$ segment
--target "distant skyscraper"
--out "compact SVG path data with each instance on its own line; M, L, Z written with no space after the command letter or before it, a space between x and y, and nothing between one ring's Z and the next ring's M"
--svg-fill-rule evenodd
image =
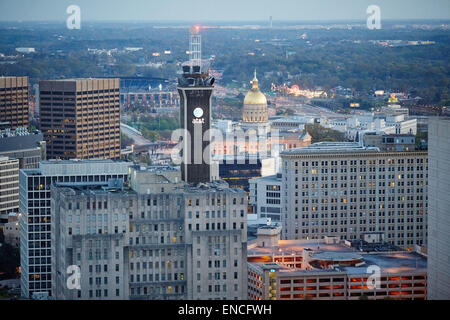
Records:
M29 123L28 89L28 77L0 77L0 122L9 122L12 130L18 127L28 127Z
M450 119L430 119L429 126L429 205L428 230L428 299L450 300L450 193Z
M100 159L105 158L120 159L120 96L119 79L70 79L62 80L39 81L39 89L41 129L47 143L47 159Z
M212 98L214 78L209 76L208 66L201 61L201 44L199 43L198 26L191 29L191 41L190 48L195 49L191 54L191 60L183 66L182 77L178 79L178 92L180 96L180 120L181 128L186 130L186 135L183 140L182 161L182 180L189 183L207 182L211 181L211 152L204 152L210 143L211 111L211 100Z

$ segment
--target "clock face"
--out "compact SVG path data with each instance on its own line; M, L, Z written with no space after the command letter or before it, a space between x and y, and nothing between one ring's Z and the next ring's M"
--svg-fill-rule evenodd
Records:
M193 112L193 115L197 118L198 118L202 117L203 113L203 110L202 109L198 107L199 108L195 108Z

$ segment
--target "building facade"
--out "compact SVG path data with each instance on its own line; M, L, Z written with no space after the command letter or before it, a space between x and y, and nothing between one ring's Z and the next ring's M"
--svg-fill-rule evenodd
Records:
M39 169L20 169L20 203L19 210L21 214L20 223L21 288L23 297L30 298L35 294L43 293L52 297L52 245L51 214L51 185L56 184L62 186L66 185L91 186L98 185L103 186L108 185L108 180L112 179L127 180L130 163L124 162L116 162L112 160L85 160L81 161L70 160L50 161L41 161Z
M427 259L418 253L403 251L393 251L361 252L340 242L330 239L316 241L312 240L281 240L272 247L262 247L255 243L248 246L248 300L359 300L363 299L378 300L424 300L427 296Z
M0 156L0 224L8 222L8 216L10 213L14 213L18 212L19 206L19 160Z
M67 80L47 80L39 82L39 98L41 126L47 145L47 159L54 159L120 159L120 90L119 79L69 79Z
M427 237L427 206L428 156L427 151L393 152L382 152L377 148L363 147L355 143L342 143L317 143L305 148L287 150L281 154L283 170L282 200L283 224L282 238L287 240L300 239L320 239L326 236L335 236L341 239L359 239L362 234L369 232L382 232L385 236L385 241L403 248L412 248L416 245L426 245Z
M282 189L281 191L282 183L282 178L280 173L275 175L267 176L249 180L249 204L252 208L252 213L257 215L258 220L270 218L271 221L276 222L281 222L282 215L281 210L282 206L281 201Z
M108 188L80 190L68 187L59 187L54 190L52 201L52 222L55 227L54 291L57 299L244 299L247 295L247 248L245 216L247 205L246 193L241 190L228 188L225 182L216 182L197 187L177 183L175 177L176 173L172 167L163 167L144 169L133 167L130 171L130 184L135 190L126 187L119 191ZM81 271L81 289L71 289L66 286L69 275L66 271L69 265L78 265Z
M0 77L0 122L9 122L12 129L19 127L24 127L28 128L29 123L28 92L28 77Z
M429 132L429 194L428 245L428 275L429 283L428 298L433 300L438 299L450 300L450 251L449 247L450 239L450 217L449 213L450 203L449 197L450 189L450 174L449 170L450 166L450 121L447 119L430 119Z
M19 218L19 214L17 213L10 213L8 216L8 222L4 224L3 234L4 232L5 243L7 243L17 248L20 248L20 241Z
M374 132L368 132L361 134L364 146L373 147L378 147L382 151L412 151L416 150L415 140L415 136L411 134L382 134Z

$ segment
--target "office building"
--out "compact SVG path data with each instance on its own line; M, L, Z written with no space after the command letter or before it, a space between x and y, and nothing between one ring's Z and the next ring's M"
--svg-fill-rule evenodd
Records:
M335 143L323 142L313 144L307 147L287 150L281 153L283 183L282 188L282 217L283 223L282 238L287 240L302 239L320 239L326 236L334 236L340 239L358 239L363 233L382 232L386 242L404 248L412 248L416 245L425 246L427 239L427 208L428 155L426 151L385 152L373 147L364 147L357 143L341 142Z
M46 144L42 133L38 131L32 132L28 132L24 127L20 127L13 130L6 128L3 130L0 129L0 157L3 156L20 160L19 161L19 169L25 169L38 168L40 160L46 160Z
M277 228L267 226L265 232L258 232L258 238L263 235L274 238L273 241L257 241L249 245L248 252L248 300L358 300L362 299L379 300L426 300L427 282L427 258L415 252L403 251L380 250L368 252L359 250L332 237L319 240L276 240Z
M51 222L51 184L62 186L66 185L77 186L94 185L107 186L110 179L118 179L124 181L128 179L128 169L131 163L123 162L117 162L105 159L106 160L60 160L42 161L38 169L20 169L20 203L19 212L21 213L20 226L21 270L21 283L22 297L31 298L35 295L42 295L52 296L51 287L52 275L52 260L51 253L52 245Z
M282 177L280 173L279 174L262 177L249 180L249 207L251 207L252 214L256 214L258 221L263 221L268 219L269 217L271 222L281 222L282 217L281 213L282 203L281 205L282 185Z
M29 122L28 92L28 77L0 77L0 122L9 122L11 129L14 129L18 127L24 127L28 128Z
M450 300L450 213L449 215L450 201L449 197L450 191L450 120L445 118L430 119L429 126L429 204L428 229L428 299L437 300Z
M39 81L39 98L41 126L47 145L47 159L120 159L120 92L119 79L69 79L65 80L59 80Z
M130 187L119 188L87 188L83 190L67 186L56 187L53 191L52 206L52 221L55 231L54 266L53 270L55 299L64 299L247 299L247 248L245 214L247 207L247 196L241 189L230 189L223 181L205 183L198 187L181 182L181 172L175 168L159 166L146 168L130 167ZM66 283L69 275L65 271L69 265L78 265L81 270L81 290L67 288Z
M6 223L8 221L8 217L9 213L17 213L19 206L19 161L16 159L12 159L5 157L0 156L0 224Z

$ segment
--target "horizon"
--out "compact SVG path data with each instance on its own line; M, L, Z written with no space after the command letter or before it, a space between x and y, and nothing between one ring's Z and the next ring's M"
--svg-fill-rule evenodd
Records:
M235 22L246 21L268 21L271 15L274 21L364 21L367 17L366 9L371 5L379 6L382 20L443 20L450 19L450 2L446 0L431 0L426 2L419 0L342 0L337 3L332 0L320 0L313 2L302 0L283 0L276 3L270 0L230 0L226 1L216 0L194 0L190 1L172 0L161 1L133 0L126 3L120 0L60 0L56 1L48 0L35 1L31 0L1 0L0 5L0 22L29 21L64 21L67 17L66 9L71 5L76 5L80 7L82 20L87 22L92 21L181 21L231 21Z
M247 23L261 23L268 24L269 19L264 20L260 19L250 20L251 19L243 20L222 20L218 19L200 20L187 20L179 19L175 20L165 19L160 20L156 19L138 20L140 19L128 20L109 20L91 19L93 20L84 19L82 23L118 23L116 24L125 23L182 23L199 24L215 22L216 23L236 24ZM303 24L318 23L322 24L339 23L358 23L365 24L367 19L310 19L292 20L288 19L282 20L276 20L272 20L273 25L290 23L291 24ZM450 23L450 17L448 18L399 18L383 19L384 23L389 22L387 23L402 22L404 23L409 22L435 22L433 23L442 22L446 22ZM58 20L0 20L0 24L15 23L19 24L26 23L36 23L40 24L57 23L65 23L66 19Z

